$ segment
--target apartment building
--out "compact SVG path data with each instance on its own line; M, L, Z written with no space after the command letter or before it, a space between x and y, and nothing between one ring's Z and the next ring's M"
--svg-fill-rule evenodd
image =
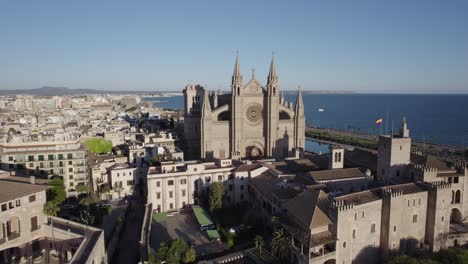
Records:
M44 130L30 130L14 131L10 130L7 134L0 135L0 160L2 169L12 171L18 175L33 175L43 178L49 178L53 176L59 176L63 178L68 197L77 195L76 189L78 185L88 185L88 179L87 152L84 145L80 141L80 134L62 129Z

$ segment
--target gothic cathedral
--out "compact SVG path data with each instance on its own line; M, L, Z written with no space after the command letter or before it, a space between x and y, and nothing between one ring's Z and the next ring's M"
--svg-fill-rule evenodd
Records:
M285 101L284 97L279 95L279 87L278 78L275 67L274 58L272 58L266 88L262 86L252 73L251 80L244 85L240 67L239 59L237 56L232 78L231 93L209 92L206 88L199 85L188 85L184 90L185 109L184 128L185 140L187 153L185 154L187 159L202 159L206 160L232 158L232 159L247 158L254 159L271 157L276 158L296 157L301 155L304 149L305 127L304 107L300 87L298 90L295 105Z

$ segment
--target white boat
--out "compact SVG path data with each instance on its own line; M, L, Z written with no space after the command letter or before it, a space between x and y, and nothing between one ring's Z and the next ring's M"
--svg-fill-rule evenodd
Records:
M321 108L319 108L318 111L320 112L324 112L325 110Z

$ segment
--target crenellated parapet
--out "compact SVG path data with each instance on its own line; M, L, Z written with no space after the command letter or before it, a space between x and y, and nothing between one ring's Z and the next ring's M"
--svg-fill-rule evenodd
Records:
M466 162L457 162L459 163L455 163L454 166L458 172L463 173L466 177L468 174L468 163Z
M398 197L403 195L403 191L399 189L386 188L382 188L381 191L383 196L386 197Z
M344 211L349 210L354 208L354 203L346 200L333 200L331 204L334 209L338 211Z
M418 184L429 189L450 189L452 184L447 182L441 181L437 181L433 182L419 182Z
M436 173L439 171L435 168L429 167L422 164L415 164L414 163L413 168L419 170L424 173Z

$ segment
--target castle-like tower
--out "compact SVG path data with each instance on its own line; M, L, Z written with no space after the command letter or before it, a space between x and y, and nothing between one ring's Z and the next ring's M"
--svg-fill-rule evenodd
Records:
M185 107L185 116L184 127L187 153L186 157L190 159L237 158L254 158L271 157L280 158L300 156L304 149L305 127L304 107L300 87L298 90L296 104L286 102L283 97L279 95L279 85L274 58L272 58L266 86L264 87L256 80L253 70L251 79L244 85L239 59L237 56L234 68L231 85L231 93L222 94L209 92L206 87L189 85L184 89Z
M393 183L401 182L403 178L407 173L407 167L411 162L410 158L411 148L411 139L409 136L409 130L406 122L406 118L403 118L401 129L397 135L382 135L379 137L378 148L377 178L380 182L387 183L395 182Z

